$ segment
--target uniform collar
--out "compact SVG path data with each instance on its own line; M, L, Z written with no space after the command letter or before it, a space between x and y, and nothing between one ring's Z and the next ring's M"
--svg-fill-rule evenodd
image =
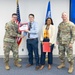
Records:
M11 21L13 20L9 21L13 24L14 24L16 23Z

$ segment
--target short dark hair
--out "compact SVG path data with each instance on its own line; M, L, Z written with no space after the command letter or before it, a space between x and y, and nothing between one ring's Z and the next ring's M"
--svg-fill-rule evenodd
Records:
M13 15L17 16L17 13L13 13L12 16L15 16Z
M45 22L45 26L47 24L47 20L50 19L51 20L51 24L54 25L52 18L47 18Z
M29 17L32 16L34 17L34 14L29 14Z

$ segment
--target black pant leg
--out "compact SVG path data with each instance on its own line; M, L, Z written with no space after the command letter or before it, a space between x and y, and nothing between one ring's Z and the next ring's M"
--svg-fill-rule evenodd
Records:
M29 64L33 64L33 49L30 39L28 39L27 42L27 47L29 59Z
M43 52L42 43L41 46L41 54L40 63L41 65L45 65L45 62L46 52Z
M36 64L37 67L39 64L39 59L38 46L38 39L34 39L32 42L32 44L34 52Z
M51 52L48 52L48 64L52 65L53 63L53 52L54 44L52 44L51 48Z

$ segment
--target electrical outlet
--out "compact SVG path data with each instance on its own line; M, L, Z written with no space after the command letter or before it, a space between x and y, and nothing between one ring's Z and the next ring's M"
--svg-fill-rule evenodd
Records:
M21 50L24 51L24 49Z

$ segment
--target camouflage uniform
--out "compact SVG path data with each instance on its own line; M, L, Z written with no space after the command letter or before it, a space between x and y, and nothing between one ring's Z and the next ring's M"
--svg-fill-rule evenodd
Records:
M18 25L15 23L11 21L7 23L6 23L5 27L6 33L5 31L4 42L4 48L3 46L4 50L5 62L5 63L9 62L9 54L11 50L13 53L14 60L18 60L18 46L16 38L18 37L22 37L21 36L18 32Z
M71 22L66 23L62 22L61 22L58 27L57 41L59 42L58 48L59 50L59 58L60 58L62 63L66 62L65 61L65 51L67 54L67 58L69 63L73 64L74 63L73 54L73 47L71 48L70 49L69 44L73 44L75 35L75 30L74 32L75 28L74 30L75 27L73 23Z

